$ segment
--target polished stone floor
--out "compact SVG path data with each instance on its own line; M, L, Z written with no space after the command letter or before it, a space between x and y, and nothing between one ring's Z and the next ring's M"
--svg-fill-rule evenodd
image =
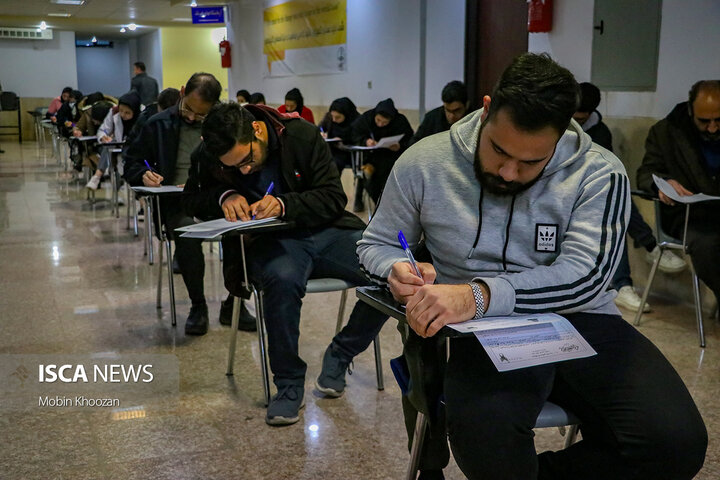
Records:
M397 479L402 477L408 458L400 405L400 394L386 362L400 353L400 342L392 321L381 332L386 390L377 391L372 351L358 356L345 397L327 400L313 390L312 381L319 371L322 352L332 337L339 293L309 295L304 303L299 351L308 364L307 401L300 423L280 429L265 425L257 343L254 334L239 332L234 377L224 375L229 331L216 321L220 303L226 294L222 285L219 258L206 244L206 290L211 316L210 332L203 337L186 337L182 326L190 304L179 276L175 276L178 304L178 328L172 328L167 301L159 311L155 305L157 266L149 267L142 240L127 230L124 216L115 220L105 202L87 203L83 186L71 181L52 158L50 149L40 149L35 143L13 144L3 141L0 166L0 354L91 354L134 353L175 355L179 363L180 378L178 395L151 399L139 405L122 404L120 410L105 408L65 409L34 408L12 409L0 404L0 479ZM711 436L708 456L698 479L720 479L720 408L720 331L716 320L706 319L707 349L698 348L692 308L652 297L654 311L646 316L640 330L657 344L683 376L705 419ZM561 448L562 438L555 429L537 431L538 450ZM445 471L448 479L464 478L453 464ZM11 380L1 379L0 390Z

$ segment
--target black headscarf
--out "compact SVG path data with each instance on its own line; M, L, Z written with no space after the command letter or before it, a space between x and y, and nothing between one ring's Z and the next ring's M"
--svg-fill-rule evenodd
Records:
M301 114L304 106L304 100L302 94L298 88L294 88L287 92L285 96L285 100L290 100L295 102L297 106L295 110L299 115Z
M130 108L133 112L133 117L129 120L122 120L123 126L123 135L126 136L131 130L140 114L141 98L133 91L123 95L119 98L118 105L122 104Z
M393 100L389 98L378 103L374 110L375 110L375 115L379 113L391 120L398 114L398 110L395 108Z
M354 103L347 97L343 97L337 99L332 102L329 111L335 111L344 115L345 118L343 122L339 123L335 123L330 120L322 126L325 128L329 138L340 137L345 143L351 143L351 126L355 119L360 115Z

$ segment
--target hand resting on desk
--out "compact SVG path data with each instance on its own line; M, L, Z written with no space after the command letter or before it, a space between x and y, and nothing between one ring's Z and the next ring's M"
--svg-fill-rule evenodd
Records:
M144 185L148 187L157 187L161 186L161 182L165 179L163 176L153 172L150 170L146 170L142 178Z

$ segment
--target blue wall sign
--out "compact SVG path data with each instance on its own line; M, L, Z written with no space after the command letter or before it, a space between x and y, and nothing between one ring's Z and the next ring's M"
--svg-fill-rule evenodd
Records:
M224 6L212 6L210 7L191 7L192 19L192 24L224 24Z

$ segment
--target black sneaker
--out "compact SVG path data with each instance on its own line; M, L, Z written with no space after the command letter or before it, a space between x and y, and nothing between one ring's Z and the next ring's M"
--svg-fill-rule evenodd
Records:
M273 396L268 407L265 422L270 425L278 426L294 424L299 421L299 410L305 405L304 398L304 385L286 385L279 388L278 393Z
M241 300L241 308L239 317L238 330L252 332L257 331L256 319L248 310L244 301ZM233 301L234 297L230 295L223 301L221 305L219 320L220 324L227 326L231 326L232 322Z
M208 308L206 303L201 304L196 304L192 305L185 326L185 335L203 335L207 333L209 321L208 316Z
M324 394L331 397L337 398L343 395L346 386L345 375L349 368L350 362L340 357L338 353L332 350L332 346L328 346L323 357L322 368L321 372L317 379L315 384L317 389Z

